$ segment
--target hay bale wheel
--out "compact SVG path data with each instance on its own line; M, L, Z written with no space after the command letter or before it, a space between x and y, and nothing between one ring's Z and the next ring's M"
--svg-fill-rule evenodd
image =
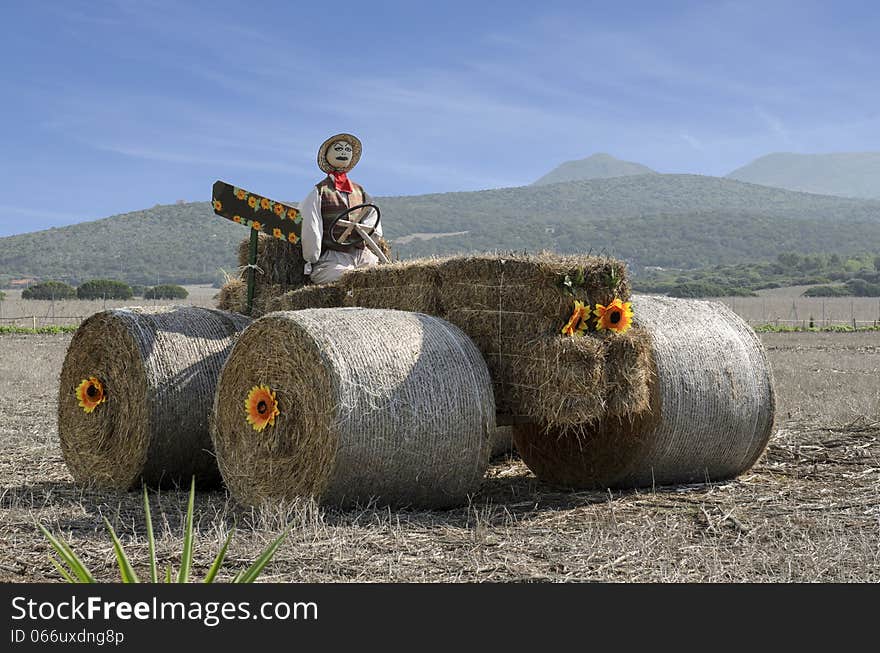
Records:
M495 428L495 407L488 372L478 350L459 329L440 319L416 313L360 308L325 308L271 313L254 322L239 339L222 372L215 401L212 434L222 476L233 497L247 505L311 495L333 504L363 503L375 498L387 504L443 508L465 502L468 494L477 490L487 468L491 436ZM261 386L276 394L273 399L258 400ZM272 422L259 421L259 415L269 416L277 405L278 414ZM256 424L248 422L248 397L255 398L251 405Z
M236 337L251 321L246 317L217 310L193 307L122 308L100 312L85 320L73 336L62 367L58 403L58 432L64 459L76 482L114 489L130 489L143 482L154 487L188 484L193 474L201 486L215 485L220 479L211 444L208 418L219 373ZM77 396L78 385L94 377L101 387L89 382L83 389L94 400L105 398L87 413Z
M735 477L750 468L762 454L772 432L775 408L772 374L759 338L743 320L720 303L639 295L633 299L635 318L651 338L653 375L650 390L651 411L626 419L607 418L599 422L564 428L548 428L538 424L514 425L514 440L521 457L540 479L567 487L599 489L724 480Z

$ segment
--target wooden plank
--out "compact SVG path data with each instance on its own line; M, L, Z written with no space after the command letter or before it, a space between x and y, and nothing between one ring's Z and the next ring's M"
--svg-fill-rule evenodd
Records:
M285 240L291 243L298 243L301 237L302 217L298 209L289 205L246 190L218 180L214 183L212 191L212 204L214 213L224 218L281 240Z

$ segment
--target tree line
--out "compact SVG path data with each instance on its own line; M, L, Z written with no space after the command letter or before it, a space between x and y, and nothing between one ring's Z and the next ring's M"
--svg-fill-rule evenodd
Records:
M174 284L163 284L151 287L139 285L130 285L118 280L100 279L94 279L85 282L76 287L60 281L46 281L35 284L22 291L22 299L35 300L58 300L79 299L84 300L107 299L115 299L126 300L135 297L142 297L146 299L185 299L188 295L188 291L181 286Z

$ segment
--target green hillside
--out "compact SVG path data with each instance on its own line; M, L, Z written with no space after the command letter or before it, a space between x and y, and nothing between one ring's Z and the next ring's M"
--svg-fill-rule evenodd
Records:
M584 159L565 162L547 174L535 181L532 185L541 185L582 180L608 178L634 175L655 174L653 170L638 163L620 160L608 154L598 153Z
M742 181L799 191L838 196L880 199L880 151L857 153L805 154L785 153L776 153L764 156L730 173L727 177Z
M686 175L645 175L473 192L378 198L387 237L406 241L392 246L399 257L495 250L540 250L603 252L623 258L635 265L687 268L773 259L781 252L880 252L880 201L857 200L799 193L718 178ZM214 216L208 202L164 206L58 229L0 238L0 280L21 276L61 279L75 283L89 278L108 277L144 284L172 281L182 283L214 281L221 268L231 270L235 264L235 245L248 234L244 228ZM467 231L466 235L426 238L414 234L440 234Z

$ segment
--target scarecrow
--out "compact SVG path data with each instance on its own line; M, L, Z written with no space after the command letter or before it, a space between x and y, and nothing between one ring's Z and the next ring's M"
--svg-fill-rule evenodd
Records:
M332 232L337 218L351 208L364 204L370 204L371 200L362 187L348 178L347 173L358 163L362 149L360 140L351 134L341 133L328 138L319 148L317 156L318 167L328 175L316 185L299 205L302 221L301 245L305 263L305 273L311 275L311 282L318 284L333 282L348 270L374 265L379 262L379 258L367 247L362 239L347 240ZM360 215L346 215L347 220L366 225L375 225L374 237L382 237L381 226L376 223L378 217L373 209L365 206Z

